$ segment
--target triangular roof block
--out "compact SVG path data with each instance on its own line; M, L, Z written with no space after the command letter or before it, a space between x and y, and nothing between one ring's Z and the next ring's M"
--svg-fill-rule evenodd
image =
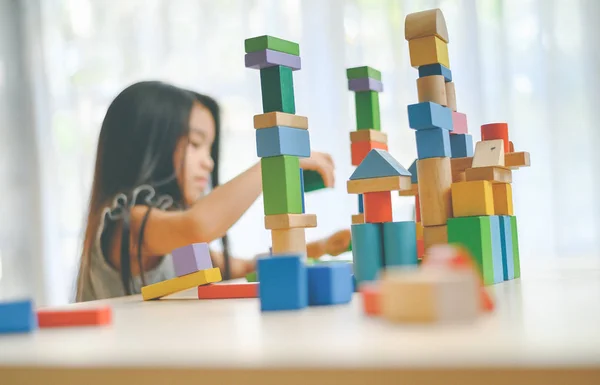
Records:
M411 174L394 158L387 151L379 149L372 149L359 165L351 176L349 180L369 179L374 178L394 176L411 176Z
M416 184L418 183L417 166L417 159L415 159L411 165L408 170L410 172L411 176L411 183Z

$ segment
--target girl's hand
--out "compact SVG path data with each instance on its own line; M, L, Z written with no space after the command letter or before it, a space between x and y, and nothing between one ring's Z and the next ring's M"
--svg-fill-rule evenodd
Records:
M256 270L256 259L247 260L245 259L231 258L231 279L241 278L245 277L247 274L252 272Z
M319 173L323 179L325 186L329 188L333 187L335 182L334 175L334 164L332 159L330 155L325 153L317 152L312 152L310 158L300 158L300 167L305 170L311 170L315 171Z
M325 253L332 256L336 256L341 254L347 251L350 245L351 239L351 234L350 230L342 230L335 233L328 238L325 243Z

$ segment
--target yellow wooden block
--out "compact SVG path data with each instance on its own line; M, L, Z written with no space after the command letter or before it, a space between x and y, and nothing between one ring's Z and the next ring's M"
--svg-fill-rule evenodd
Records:
M441 226L431 226L423 227L423 235L424 247L426 251L432 246L442 244L448 244L448 232L447 225L443 225Z
M352 215L352 224L363 224L365 223L364 214L362 213L360 214L358 214Z
M453 216L456 217L479 216L487 216L494 215L494 204L492 186L490 181L470 181L453 183L451 189Z
M254 125L255 129L269 128L275 126L285 126L295 128L304 129L308 129L308 121L307 117L286 113L275 111L276 112L271 112L254 116Z
M444 76L440 75L429 76L421 77L416 80L417 85L418 97L419 103L426 102L432 102L443 106L447 106L446 84Z
M456 112L457 111L457 107L455 90L455 86L453 82L447 82L445 83L446 95L447 103L447 107Z
M362 142L375 142L387 144L388 142L388 137L386 133L377 130L371 129L366 130L360 129L362 130L354 131L350 132L350 139L351 143Z
M472 168L466 170L465 174L466 178L466 181L471 181L484 180L489 181L493 183L512 183L512 170L503 167L489 166L486 167Z
M417 160L417 168L419 196L421 219L423 226L432 226L445 225L448 218L452 218L452 206L450 193L452 181L450 157L437 157Z
M170 279L160 282L142 287L141 292L143 300L149 300L156 299L182 291L206 284L220 282L222 279L219 267L203 270L183 276Z
M494 206L494 215L507 215L511 216L514 215L513 207L513 203L512 190L511 184L507 183L496 183L492 185Z
M409 52L412 67L417 67L425 65L439 63L450 69L447 43L435 36L428 36L409 41Z
M505 154L505 167L513 169L517 169L521 167L530 167L530 152L511 152Z
M317 227L317 219L315 214L279 214L275 215L267 215L264 220L266 229L277 229L300 228L310 228Z
M418 184L414 183L413 183L410 190L403 190L399 191L399 195L402 196L414 196L418 195Z
M496 140L478 141L475 147L472 165L471 168L491 166L505 166L505 161L504 142L501 138Z
M413 39L429 36L436 36L448 44L449 40L449 37L446 23L442 11L438 8L409 14L405 17L405 39L409 41Z
M278 254L295 253L306 254L307 250L305 236L305 228L290 228L292 229L271 230L272 248L272 254Z
M383 177L355 180L348 180L347 185L347 192L351 194L361 194L371 192L398 191L405 190L412 190L411 176L391 176L389 177Z
M423 239L424 233L424 228L421 222L416 222L416 239L419 240Z

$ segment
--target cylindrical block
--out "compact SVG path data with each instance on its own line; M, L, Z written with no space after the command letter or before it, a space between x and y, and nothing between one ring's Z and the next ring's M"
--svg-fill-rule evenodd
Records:
M363 224L353 224L351 227L353 264L355 278L358 285L366 281L373 281L379 279L379 273L382 267L383 261L382 225L373 223L367 223Z
M448 232L447 225L443 225L441 226L433 226L423 227L423 236L425 252L432 246L442 244L448 244Z
M405 222L388 222L383 224L384 263L384 266L398 266L417 265L416 227L415 221L407 221Z
M421 221L424 226L436 226L445 225L448 218L452 218L451 186L452 182L451 161L447 156L442 158L435 158L419 159L417 162L417 171L419 178L419 196L421 211Z
M446 82L445 85L447 103L447 107L451 109L452 111L456 112L457 110L457 106L455 90L455 86L453 82Z
M419 103L424 102L431 102L439 104L443 106L447 106L446 90L445 81L444 77L440 75L436 75L432 76L428 76L419 78L416 80L417 84L418 95Z
M272 253L274 257L277 254L283 254L298 253L305 256L307 252L305 237L305 228L289 228L291 229L271 230L272 246Z
M510 151L511 148L509 140L508 125L507 123L491 123L489 124L485 124L481 126L481 140L483 141L499 139L502 139L504 143L504 149L505 153Z

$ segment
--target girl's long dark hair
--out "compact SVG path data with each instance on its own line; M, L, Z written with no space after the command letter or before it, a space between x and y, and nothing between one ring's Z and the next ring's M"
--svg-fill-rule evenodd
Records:
M173 165L173 156L179 139L189 135L189 117L194 101L204 105L211 113L215 122L215 139L212 150L214 165L211 180L215 188L219 183L219 158L221 138L220 113L218 103L213 98L156 81L135 83L122 91L110 105L100 131L94 175L77 282L77 301L81 301L85 282L89 279L91 253L95 243L99 227L104 220L105 208L111 206L115 197L121 194L131 203L139 203L133 193L141 186L149 186L157 196L170 197L175 207L184 208L183 194L177 182L176 168L184 165ZM131 256L129 250L129 212L127 203L121 210L118 221L106 220L100 241L101 247L106 254L120 222L122 230L121 263L121 276L126 294L132 294ZM222 240L226 264L223 278L229 278L229 264L228 241L226 235ZM140 230L138 247L143 244L144 219ZM150 212L149 206L146 219ZM151 206L150 200L146 201Z

